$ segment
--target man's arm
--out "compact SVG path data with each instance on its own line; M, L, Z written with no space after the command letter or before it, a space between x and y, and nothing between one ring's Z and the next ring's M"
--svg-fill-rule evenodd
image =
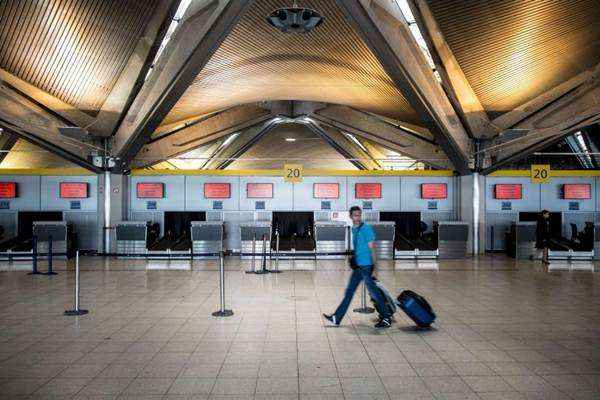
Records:
M371 251L371 256L373 264L373 277L377 278L377 258L376 245L375 241L369 241L368 246Z

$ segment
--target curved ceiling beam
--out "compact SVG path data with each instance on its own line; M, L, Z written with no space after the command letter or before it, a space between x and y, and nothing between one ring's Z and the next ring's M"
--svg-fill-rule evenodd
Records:
M212 142L262 123L277 116L273 111L252 104L248 104L215 113L192 122L170 132L166 132L146 144L137 155L133 163L136 168L149 165L172 158Z
M95 146L71 139L61 134L58 129L66 124L47 112L42 108L4 84L0 84L0 125L4 130L63 158L96 173L103 171L91 163L91 156L99 150Z
M404 130L370 114L344 106L334 105L329 105L325 108L318 110L309 117L341 130L372 141L389 148L406 156L438 168L451 168L450 163L440 146L416 133Z
M423 122L449 157L457 171L464 174L469 173L468 163L471 151L471 142L460 121L442 88L439 84L411 33L395 2L388 0L336 0L338 5L352 22L354 26L362 35L365 41L378 58L390 77L401 91L418 114Z
M50 94L26 82L4 70L0 68L0 83L5 83L33 102L59 116L74 125L82 127L92 124L94 120L92 117L69 104Z
M500 130L491 125L486 112L463 72L435 19L426 0L409 0L408 3L418 26L429 49L444 86L449 93L449 98L462 117L471 134L477 138L489 138L498 134Z
M136 46L126 65L103 104L97 116L96 121L90 129L92 133L101 136L111 136L129 108L142 86L154 59L180 3L180 0L160 0L157 5Z
M183 21L166 48L155 69L140 91L115 135L113 152L118 158L117 170L125 170L136 155L205 65L227 35L253 2L253 0L196 0L189 8Z

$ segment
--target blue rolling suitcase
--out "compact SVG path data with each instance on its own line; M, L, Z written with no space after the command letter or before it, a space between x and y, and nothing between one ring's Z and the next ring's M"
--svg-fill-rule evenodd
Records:
M428 302L423 297L412 291L406 290L399 295L397 299L398 306L421 328L427 328L435 321L436 316Z

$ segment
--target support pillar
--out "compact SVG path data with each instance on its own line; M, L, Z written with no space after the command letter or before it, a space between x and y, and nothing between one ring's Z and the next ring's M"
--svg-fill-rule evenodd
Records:
M125 176L108 172L104 172L103 174L98 176L99 185L98 200L98 228L100 232L98 236L98 251L110 253L116 251L115 234L114 227L116 222L126 220L125 216L127 195Z
M467 248L469 254L484 254L485 248L485 177L476 173L469 175L460 176L459 217L460 220L468 223L470 232Z

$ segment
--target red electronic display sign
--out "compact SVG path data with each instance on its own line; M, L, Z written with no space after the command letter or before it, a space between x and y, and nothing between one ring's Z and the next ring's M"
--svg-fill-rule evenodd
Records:
M137 198L164 198L164 183L137 183Z
M204 183L204 199L226 199L231 197L231 183Z
M426 183L421 185L421 199L447 199L447 184L443 183Z
M380 199L382 196L382 183L355 183L355 199Z
M314 183L313 186L313 197L319 199L339 199L339 183Z
M273 198L273 183L247 183L246 190L247 188L247 198Z
M17 184L14 182L0 182L0 198L4 199L15 198L17 197Z
M578 200L582 200L591 199L591 184L563 184L563 198L565 199Z
M494 192L495 195L495 199L507 200L518 199L522 199L522 184L496 184Z
M59 192L60 198L74 198L79 199L88 197L88 187L87 183L83 182L60 182L59 187Z

